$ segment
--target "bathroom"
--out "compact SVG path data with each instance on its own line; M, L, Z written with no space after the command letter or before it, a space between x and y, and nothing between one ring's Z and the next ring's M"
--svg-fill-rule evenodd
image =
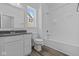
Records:
M79 31L79 3L0 3L0 56L79 56L79 51L78 53L79 47L79 39L78 41L79 35L78 37Z

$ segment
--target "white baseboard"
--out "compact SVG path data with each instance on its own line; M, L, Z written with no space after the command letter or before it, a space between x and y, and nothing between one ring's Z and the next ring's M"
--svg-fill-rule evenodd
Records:
M45 45L49 47L57 50L71 56L79 56L79 47L67 44L66 44L59 42L51 40L45 40Z

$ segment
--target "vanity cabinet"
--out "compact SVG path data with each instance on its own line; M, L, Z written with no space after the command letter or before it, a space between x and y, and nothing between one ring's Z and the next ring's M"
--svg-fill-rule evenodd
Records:
M20 40L15 42L9 43L8 42L5 46L5 52L6 54L4 55L9 56L22 56L23 54L23 42L24 41Z
M23 54L23 42L22 38L23 40L23 35L18 35L20 36L16 36L6 37L6 39L4 39L4 42L5 46L4 44L5 51L4 52L5 54L3 55L10 56L22 56Z
M22 35L18 35L12 36L0 37L0 55L5 56L18 56L29 55L31 52L31 35L29 34L24 34Z
M31 52L32 47L31 42L31 35L29 33L28 35L24 35L24 55L29 55Z
M1 36L0 38L0 57L2 55L2 51L3 41L2 42L3 38Z

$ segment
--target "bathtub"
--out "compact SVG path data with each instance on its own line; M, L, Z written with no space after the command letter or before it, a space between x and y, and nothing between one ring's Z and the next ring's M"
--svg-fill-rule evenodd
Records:
M45 39L44 42L45 45L49 47L59 51L71 56L79 56L79 46L75 45L67 44L65 42L61 42L51 39Z

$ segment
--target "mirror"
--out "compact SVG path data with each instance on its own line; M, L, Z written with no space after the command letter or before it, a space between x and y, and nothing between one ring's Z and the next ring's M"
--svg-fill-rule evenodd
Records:
M14 17L13 16L3 15L2 14L1 23L1 28L3 29L7 29L14 28Z

